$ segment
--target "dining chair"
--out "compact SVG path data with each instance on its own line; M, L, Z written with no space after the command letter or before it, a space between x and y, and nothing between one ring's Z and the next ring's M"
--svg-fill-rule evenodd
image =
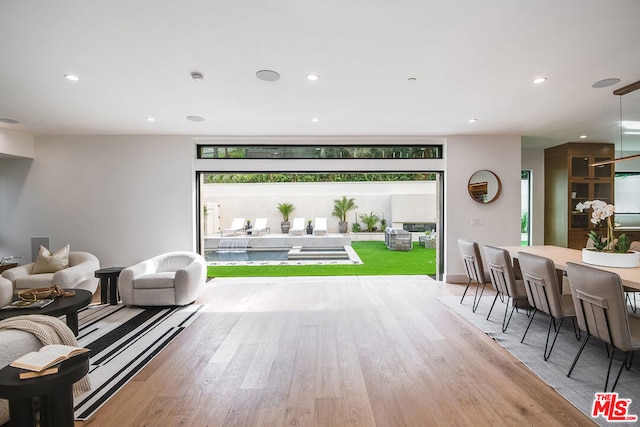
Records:
M617 273L607 271L579 264L567 262L567 270L571 292L576 311L576 315L579 328L586 332L584 339L567 375L570 376L590 336L594 336L612 346L609 356L609 361L604 391L607 391L614 353L616 348L624 352L624 358L610 392L614 391L622 371L623 367L630 368L634 351L640 350L640 318L628 315L623 284Z
M528 307L527 300L527 295L523 280L519 280L515 277L512 258L507 250L489 245L485 245L483 249L489 272L491 282L496 290L496 294L486 319L488 320L496 302L499 297L506 302L505 310L502 325L502 331L506 332L512 316L515 309ZM511 304L511 311L507 319L510 302Z
M482 258L478 244L474 241L463 239L459 239L458 244L465 268L465 271L468 278L468 281L460 301L462 303L468 289L472 282L476 282L476 291L474 295L474 300L472 306L472 312L476 311L483 293L486 286L491 280L487 272L485 271ZM478 292L480 287L482 288L478 294Z
M537 312L541 311L549 315L549 323L544 352L544 361L549 359L564 319L569 318L573 321L576 338L580 338L578 329L575 325L576 311L570 294L562 295L561 288L562 280L553 262L548 258L520 251L518 257L523 276L524 283L529 305L534 309L527 327L521 340L523 342ZM552 326L555 333L553 341L549 346ZM556 320L560 321L556 326Z

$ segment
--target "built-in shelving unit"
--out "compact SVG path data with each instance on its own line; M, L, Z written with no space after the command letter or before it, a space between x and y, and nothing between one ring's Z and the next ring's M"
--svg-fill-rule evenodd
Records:
M590 200L601 200L607 203L614 203L614 169L612 163L595 167L590 166L592 163L614 159L614 144L606 143L586 143L570 142L561 145L545 149L545 244L560 246L578 249L585 247L589 230L596 226L591 222L591 211L580 212L576 208L576 204Z

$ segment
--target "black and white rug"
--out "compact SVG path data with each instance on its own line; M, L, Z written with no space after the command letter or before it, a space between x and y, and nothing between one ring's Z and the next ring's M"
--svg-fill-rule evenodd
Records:
M180 333L196 319L203 309L203 305L190 305L182 307L158 308L150 308L126 307L120 304L116 306L107 305L86 307L79 312L79 334L77 338L79 345L91 349L89 374L92 386L90 391L75 397L75 419L81 421L87 419L113 395L127 383Z
M487 334L524 364L533 372L584 413L591 418L595 393L603 391L608 363L604 342L592 337L588 342L570 378L567 374L581 343L576 339L571 322L567 320L563 324L550 358L544 362L543 354L549 321L549 317L543 313L536 314L524 342L520 343L529 319L523 310L514 313L506 333L501 331L505 305L498 299L489 320L485 320L494 296L483 296L476 312L472 312L473 295L467 295L461 305L459 297L440 297L439 300L453 311ZM632 399L631 404L628 409L629 414L637 415L640 421L640 363L637 356L630 370L623 370L615 390L621 399ZM620 366L622 353L617 349L609 384L610 389ZM601 414L593 420L600 425L611 425ZM627 425L616 421L615 425ZM632 425L640 425L639 421Z

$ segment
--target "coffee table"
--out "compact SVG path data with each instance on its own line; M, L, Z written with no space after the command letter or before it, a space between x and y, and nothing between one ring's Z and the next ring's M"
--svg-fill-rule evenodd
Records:
M0 320L20 315L41 314L57 317L65 315L67 325L77 337L78 333L78 310L89 305L92 299L93 295L90 291L79 289L74 289L76 295L68 297L58 297L50 304L44 307L40 308L0 309ZM16 294L13 301L18 299Z

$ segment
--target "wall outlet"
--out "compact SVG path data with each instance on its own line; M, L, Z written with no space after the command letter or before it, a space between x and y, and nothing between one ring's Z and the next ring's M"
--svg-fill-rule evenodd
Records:
M471 226L483 226L484 224L484 218L472 218L471 221Z

